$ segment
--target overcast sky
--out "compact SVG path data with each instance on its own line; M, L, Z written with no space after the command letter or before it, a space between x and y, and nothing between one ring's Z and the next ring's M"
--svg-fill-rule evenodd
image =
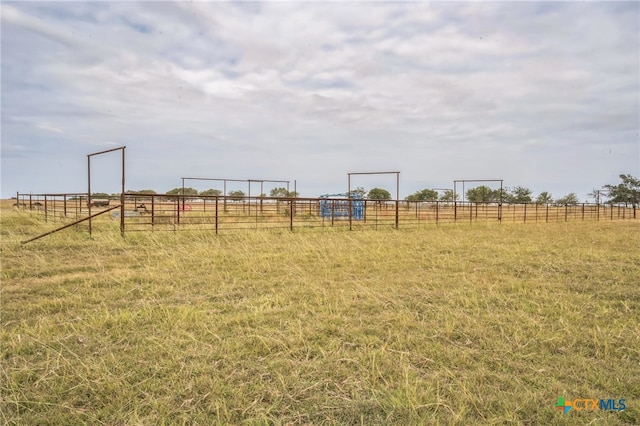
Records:
M505 186L523 186L558 197L574 191L582 201L592 189L618 182L621 172L640 177L640 2L321 2L14 2L2 1L2 194L87 191L87 154L125 145L127 190L153 189L162 193L181 185L181 177L290 180L304 197L347 191L347 172L400 171L400 198L424 188L451 188L455 179L504 179ZM114 193L120 190L119 157L116 153L92 159L92 191ZM393 175L353 177L352 186L386 188L396 197ZM187 181L187 186L222 189L222 183ZM245 184L228 184L227 190L247 188ZM281 184L264 184L265 193Z

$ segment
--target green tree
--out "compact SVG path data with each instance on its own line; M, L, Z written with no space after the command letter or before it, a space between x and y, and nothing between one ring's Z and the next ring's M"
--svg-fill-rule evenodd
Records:
M223 193L220 190L216 189L207 189L207 190L200 192L199 195L204 196L219 196Z
M494 190L486 186L479 186L474 188L467 190L466 195L467 200L477 203L486 203L495 202L499 201L499 191Z
M363 187L357 187L356 189L352 190L351 189L351 193L361 197L364 198L367 192Z
M564 205L574 205L579 203L579 199L575 193L570 193L568 194L555 200L556 205L557 204Z
M142 189L144 190L132 191L129 192L135 192L136 194L140 194L149 195L149 197L138 197L137 195L136 199L142 201L148 201L152 199L151 195L155 195L156 193L157 192L151 189Z
M367 197L368 198L372 200L391 200L391 194L386 189L378 188L373 188L368 192Z
M235 199L240 199L244 197L245 197L245 193L241 190L233 190L228 193L228 196Z
M607 185L603 186L608 190L608 198L610 203L624 203L625 206L632 205L630 206L638 207L640 203L640 180L628 174L621 174L619 176L622 182L616 185Z
M275 188L270 191L270 197L292 198L298 197L298 193L294 191L288 191L286 188L282 187L277 187L279 188Z
M408 201L436 201L438 198L438 193L436 190L428 189L423 189L416 192L404 198Z
M553 202L553 200L552 195L548 192L544 191L539 194L536 198L535 202L537 203L535 204L549 204Z
M189 187L184 188L180 187L178 187L166 192L167 195L189 195L191 196L198 195L198 191L196 189Z
M532 203L532 191L526 187L516 186L515 188L511 189L510 194L510 203L518 203L520 204L525 203Z
M110 195L106 193L102 192L98 192L96 193L92 193L91 197L94 198L105 199L109 199L110 197ZM119 193L118 196L119 198Z
M459 198L459 194L453 192L455 191L452 190L445 190L438 200L442 201L446 201L448 202L457 201Z

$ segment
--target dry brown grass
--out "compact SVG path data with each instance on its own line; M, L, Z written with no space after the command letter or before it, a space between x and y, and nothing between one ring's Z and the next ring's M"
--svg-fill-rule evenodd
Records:
M210 232L134 233L121 240L116 229L101 228L90 240L85 233L69 230L23 246L21 230L38 226L37 219L16 213L2 213L2 369L0 382L2 421L8 424L241 424L640 424L640 292L640 227L634 222L428 226L419 230L302 233L283 230L214 235ZM626 398L628 409L622 412L571 412L564 416L553 407L558 398Z

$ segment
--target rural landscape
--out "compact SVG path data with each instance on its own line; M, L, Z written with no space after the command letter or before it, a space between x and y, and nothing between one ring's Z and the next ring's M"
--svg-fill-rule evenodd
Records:
M389 227L349 232L343 227L327 227L318 232L298 232L280 228L217 233L192 227L180 232L136 232L120 237L117 220L97 217L91 238L87 235L86 222L25 245L24 239L57 226L37 210L19 209L5 200L2 211L2 370L0 407L4 424L568 424L635 424L639 423L640 321L638 282L640 275L640 222L632 218L596 221L510 222L494 221L427 223L406 230ZM563 412L556 406L560 397L614 400L616 409Z
M290 426L483 425L640 426L640 2L628 1L134 1L5 1L0 2L0 98L0 424L10 426L259 425Z

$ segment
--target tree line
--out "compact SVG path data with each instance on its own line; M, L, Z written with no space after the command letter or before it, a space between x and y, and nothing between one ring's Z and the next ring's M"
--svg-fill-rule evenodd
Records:
M535 196L529 188L521 186L516 186L511 188L493 189L487 186L479 186L466 190L465 195L465 200L476 203L512 203L517 204L526 203L572 205L579 204L579 198L575 193L571 193L555 199L550 192L544 191ZM640 179L636 178L629 174L620 174L620 183L603 185L603 189L595 190L586 195L594 199L597 204L604 202L638 207L640 203ZM422 189L406 197L406 201L440 201L451 202L460 200L460 194L450 189L441 193L433 189ZM222 191L215 189L208 189L200 192L190 187L179 187L168 190L165 194L174 195L197 196L222 196ZM392 200L390 192L383 188L374 188L368 191L361 187L357 187L352 193L371 200ZM297 192L288 190L282 186L271 190L268 196L285 198L298 196ZM240 190L231 190L227 195L233 198L242 198L246 194ZM148 190L135 191L144 194L157 194L154 190ZM96 193L92 197L109 198L108 194ZM259 197L267 197L264 193Z
M493 189L486 186L478 186L465 191L466 200L475 203L526 203L572 205L580 203L578 197L574 192L555 199L550 193L545 191L540 193L534 198L533 193L529 188L521 186L511 188ZM595 189L587 195L598 203L604 202L638 207L640 203L640 180L629 174L622 174L618 176L622 182L615 184L607 184L600 190ZM404 199L411 201L456 201L460 199L460 195L451 190L447 190L440 194L434 189L422 189Z

